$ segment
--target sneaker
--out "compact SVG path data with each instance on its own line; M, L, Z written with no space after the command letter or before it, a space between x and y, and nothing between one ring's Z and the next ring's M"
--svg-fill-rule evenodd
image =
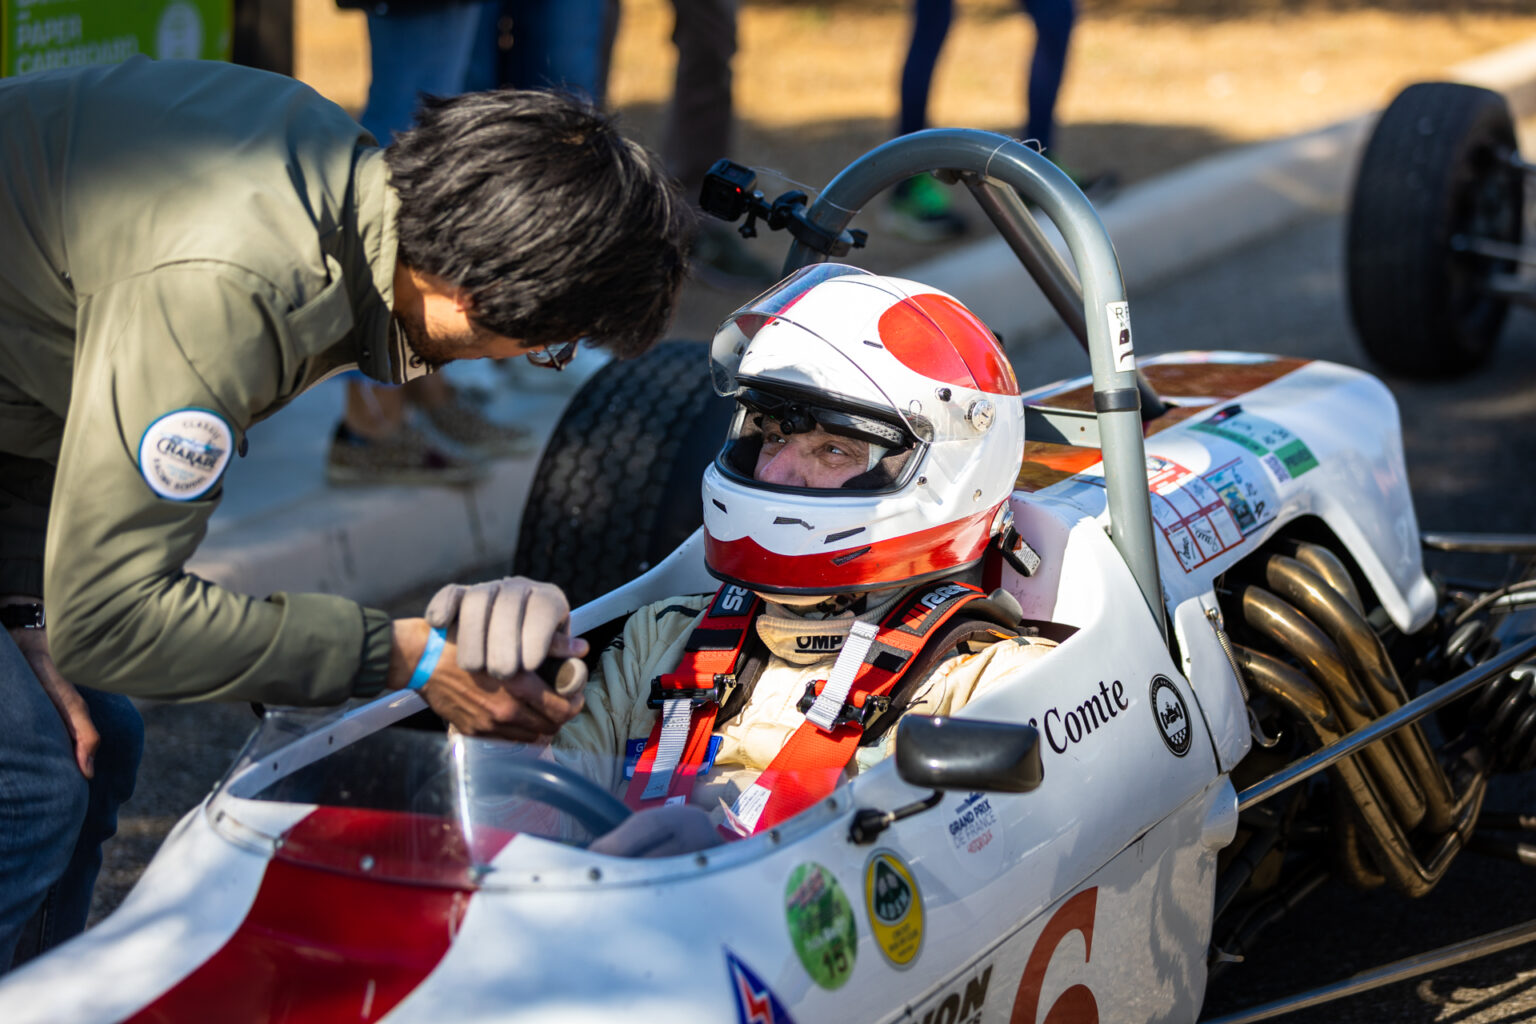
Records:
M751 288L765 288L779 280L780 276L773 267L750 252L732 225L721 222L704 221L699 227L690 256L690 272L699 281L711 287L722 289Z
M893 188L889 202L882 210L880 220L883 227L898 236L914 242L931 243L952 240L966 234L967 221L953 210L950 192L932 174L923 174L902 181Z
M454 399L442 403L435 407L418 407L418 411L423 415L433 430L458 449L462 449L473 455L495 458L529 453L537 446L530 431L522 427L493 421L471 403L456 395Z
M329 484L341 486L368 485L461 485L474 482L485 475L485 468L479 460L447 453L432 445L422 432L404 425L386 438L370 439L354 433L342 423L337 425L327 457L326 477Z

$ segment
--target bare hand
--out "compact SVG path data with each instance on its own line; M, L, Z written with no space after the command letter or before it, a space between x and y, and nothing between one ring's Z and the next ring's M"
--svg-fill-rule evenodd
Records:
M94 777L94 756L100 741L99 734L90 717L87 705L76 688L64 679L56 669L47 642L46 631L41 629L16 629L9 632L59 714L72 741L77 764L83 776L89 779Z
M579 692L568 697L558 696L549 685L531 671L521 671L507 678L496 678L484 672L469 672L462 668L451 630L449 640L422 692L430 708L466 735L498 737L519 742L532 742L555 733L581 710L585 700ZM394 641L388 683L393 688L405 687L425 645L430 626L424 619L406 619L393 622Z

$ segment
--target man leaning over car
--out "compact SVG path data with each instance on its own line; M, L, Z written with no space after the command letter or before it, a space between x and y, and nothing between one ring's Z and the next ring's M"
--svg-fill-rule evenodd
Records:
M413 680L430 632L424 619L400 620L333 595L279 593L261 600L224 590L183 571L221 497L220 481L233 455L245 453L247 429L329 375L355 366L379 381L401 383L454 359L527 357L558 368L584 337L625 357L647 349L668 323L683 274L688 214L654 159L587 106L549 93L506 91L426 101L417 125L384 151L341 109L294 80L228 64L132 60L117 66L35 74L0 83L0 525L0 899L0 969L83 928L101 850L133 785L143 728L127 696L325 705L412 684L440 714L466 732L526 739L553 732L580 709L521 667L498 679L450 655ZM519 609L545 645L566 608L557 588L528 584ZM557 634L551 654L581 654L584 644Z

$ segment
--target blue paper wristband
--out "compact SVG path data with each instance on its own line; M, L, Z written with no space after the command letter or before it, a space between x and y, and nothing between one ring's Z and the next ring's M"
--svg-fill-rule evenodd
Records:
M432 675L436 668L446 643L446 632L438 628L433 628L423 651L406 686L413 690L420 690Z

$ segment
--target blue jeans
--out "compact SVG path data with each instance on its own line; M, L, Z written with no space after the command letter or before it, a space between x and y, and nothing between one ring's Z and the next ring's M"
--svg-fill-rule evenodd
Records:
M479 90L505 86L520 88L552 88L601 101L605 41L604 36L606 0L507 0L486 5L465 89ZM510 18L512 45L509 51L501 52L496 45L499 21Z
M1036 43L1026 84L1027 116L1022 138L1038 140L1042 150L1049 151L1053 142L1054 108L1064 73L1075 15L1074 0L1019 0L1020 5L1036 24ZM929 90L934 68L951 23L953 0L914 0L913 34L901 76L898 134L905 134L925 128Z
M86 781L76 764L73 744L58 713L8 633L0 629L0 972L83 931L89 913L92 891L102 862L101 845L116 833L118 808L131 796L143 746L143 722L128 698L79 688L102 740L95 756L94 778Z
M498 8L496 0L486 2L446 3L433 10L367 15L372 73L366 107L359 121L383 145L388 145L394 134L409 128L421 93L448 98L466 91L472 57L485 41L481 38L487 16ZM488 44L494 47L494 34Z

